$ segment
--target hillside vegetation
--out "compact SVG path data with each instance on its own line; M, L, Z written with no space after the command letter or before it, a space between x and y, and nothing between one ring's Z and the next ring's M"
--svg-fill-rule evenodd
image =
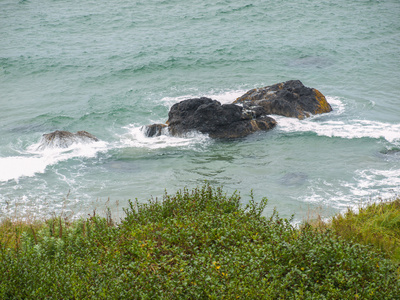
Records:
M242 205L238 194L226 195L221 189L206 185L192 190L184 189L173 195L165 194L162 200L152 199L146 203L130 202L130 206L125 211L126 217L116 224L108 213L106 217L95 216L73 221L60 217L37 223L3 221L0 227L0 299L216 299L399 299L400 292L399 267L395 260L390 260L392 250L381 254L371 246L357 244L344 234L337 235L342 216L334 219L332 228L326 225L322 230L307 224L299 228L294 227L289 220L280 218L276 210L268 219L261 214L267 204L267 199L256 201L252 198L247 205Z

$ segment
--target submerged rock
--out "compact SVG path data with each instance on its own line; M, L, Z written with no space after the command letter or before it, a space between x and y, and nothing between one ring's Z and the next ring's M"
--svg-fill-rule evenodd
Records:
M400 148L396 147L392 148L389 148L382 150L377 153L378 157L379 157L387 161L399 161L400 159Z
M233 104L224 104L206 97L183 100L171 107L169 114L169 118L167 122L169 133L175 136L183 135L188 132L193 131L198 131L207 134L213 138L234 138L243 137L260 130L268 130L272 128L276 125L276 121L266 115L261 107L247 110L240 106Z
M66 148L70 147L73 143L84 143L95 142L99 140L93 135L85 131L80 131L73 133L66 131L57 131L46 134L43 134L41 142L38 149L41 150L48 148Z
M290 117L295 117L301 119L308 117L313 114L319 114L329 112L333 110L323 94L316 89L306 87L298 80L291 80L285 82L261 88L252 89L234 101L234 103L241 103L251 108L253 106L260 106L264 108L266 114L275 114Z
M305 173L301 172L291 172L286 174L278 180L281 185L288 186L298 186L302 185L307 181L308 177L309 176Z

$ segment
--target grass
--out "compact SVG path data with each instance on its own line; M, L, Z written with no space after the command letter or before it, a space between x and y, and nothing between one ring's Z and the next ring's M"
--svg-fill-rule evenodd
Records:
M268 200L255 201L252 197L248 205L242 206L239 194L226 195L221 189L207 185L191 190L184 189L173 195L165 194L162 200L151 199L146 203L130 202L130 206L125 210L126 217L116 224L109 213L104 218L94 215L86 219L71 221L67 218L55 217L44 222L32 223L15 223L5 220L0 226L0 299L250 299L398 299L400 288L398 265L370 246L361 245L343 235L338 235L333 227L320 230L308 225L298 228L291 226L291 220L280 218L276 211L268 218L261 216Z
M329 228L333 230L339 235L345 239L366 245L371 245L377 250L382 252L386 257L392 259L395 263L400 263L400 198L387 201L383 200L379 203L372 203L364 207L359 208L358 212L348 209L346 213L334 216L330 222L323 222L319 219L316 225L320 228Z

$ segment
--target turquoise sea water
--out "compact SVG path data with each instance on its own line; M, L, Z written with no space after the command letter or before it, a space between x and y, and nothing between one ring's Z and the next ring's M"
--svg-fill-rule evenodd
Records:
M400 191L400 4L397 0L377 1L358 0L354 1L197 1L166 0L162 1L58 1L54 0L32 1L0 0L0 217L26 213L39 216L72 211L79 216L107 205L114 209L126 206L128 199L147 200L150 196L161 197L165 190L172 193L185 186L191 188L208 181L229 191L239 190L246 204L252 189L256 198L268 197L270 211L275 206L284 217L294 214L298 220L310 210L320 207L326 216L351 206L397 195ZM167 137L145 138L140 126L166 121L169 109L176 102L193 97L207 96L227 104L250 89L277 83L297 78L307 86L317 88L326 96L335 111L303 120L277 117L278 127L237 140L214 140L196 133L183 138ZM79 144L67 149L36 150L41 135L56 130L85 130L100 138L100 143Z

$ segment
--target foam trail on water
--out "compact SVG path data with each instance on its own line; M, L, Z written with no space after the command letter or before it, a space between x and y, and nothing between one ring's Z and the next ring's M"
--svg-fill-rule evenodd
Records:
M161 100L161 102L165 105L170 108L176 103L180 102L184 100L195 98L199 98L201 96L190 94L185 95L176 97L163 97Z
M320 136L335 137L351 139L360 138L371 138L378 139L382 138L392 143L400 141L400 124L395 124L369 120L348 120L344 121L340 120L324 120L329 114L324 115L317 115L307 119L301 120L294 118L288 118L280 116L273 116L278 122L276 129L284 132L313 132ZM332 104L334 111L331 113L333 116L342 114L344 110L344 105L337 99L331 98L327 100Z
M377 191L386 189L391 189L394 187L400 187L400 169L382 170L370 169L365 170L360 170L356 172L356 178L359 178L358 181L353 190L353 194L358 194L360 190L363 191L377 190Z
M277 129L286 132L315 132L318 136L337 137L350 139L359 138L373 138L378 139L382 138L392 143L400 141L400 124L393 124L381 122L365 120L353 120L345 122L341 121L332 121L313 122L313 120L301 120L277 117L276 118L278 122Z
M17 180L22 176L26 176L30 177L35 175L37 173L44 173L46 167L56 162L50 158L38 157L11 156L11 157L0 158L0 181L6 181L14 179Z
M345 106L344 102L339 99L341 98L336 97L326 96L326 99L327 101L331 106L333 110L334 111L328 114L338 115L341 115L345 110Z
M134 124L124 127L128 132L120 136L120 145L116 148L127 147L142 148L155 149L159 149L171 147L178 147L189 148L193 150L198 149L199 144L201 147L208 144L211 140L208 136L197 132L193 132L189 133L183 137L176 137L169 135L167 131L165 130L163 135L152 137L147 137L145 134L145 128Z
M101 141L88 143L75 143L67 148L51 148L40 150L40 142L29 146L27 150L22 152L20 156L0 157L0 182L11 180L15 180L18 181L20 177L31 177L39 173L44 173L47 167L55 164L61 161L64 161L76 157L84 157L88 158L93 157L100 151L106 151L108 143Z
M218 93L213 93L206 96L212 99L214 99L220 102L222 103L220 104L230 104L245 93L248 91L246 90L232 90L234 91L230 91Z
M369 168L371 169L356 170L352 181L343 181L343 180L328 182L323 179L317 179L311 183L308 189L308 193L304 196L300 197L302 201L308 202L321 203L327 202L331 206L343 210L349 208L356 209L366 203L378 201L382 199L391 199L400 194L400 169L394 169L386 170Z
M162 102L169 107L170 107L174 104L184 100L195 98L205 97L213 99L218 101L222 104L230 104L245 93L248 91L246 90L229 90L231 91L219 92L214 92L212 91L208 93L199 95L200 94L189 94L181 96L175 97L165 97L161 99L161 103Z

